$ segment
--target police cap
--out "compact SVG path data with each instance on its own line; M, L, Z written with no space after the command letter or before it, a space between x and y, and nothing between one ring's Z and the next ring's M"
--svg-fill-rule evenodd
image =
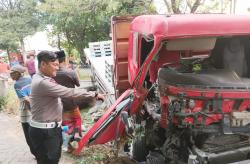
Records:
M38 62L39 63L42 61L47 61L45 62L50 61L55 61L57 58L57 54L53 53L55 52L49 51L42 51L40 52L39 52L37 56Z

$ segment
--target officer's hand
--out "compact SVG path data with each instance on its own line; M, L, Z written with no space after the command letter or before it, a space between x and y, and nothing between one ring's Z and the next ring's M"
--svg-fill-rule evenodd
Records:
M104 102L105 98L103 94L98 93L96 97L97 100L100 100Z

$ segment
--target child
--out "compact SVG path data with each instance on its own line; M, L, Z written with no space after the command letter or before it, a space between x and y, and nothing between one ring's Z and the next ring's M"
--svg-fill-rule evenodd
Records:
M30 127L29 123L31 119L30 104L29 97L31 90L30 86L31 82L31 78L25 77L24 78L25 67L24 67L20 65L16 65L11 68L10 77L15 81L14 88L19 99L20 103L20 108L19 106L20 112L20 120L22 124L22 126L26 141L29 147L32 154L34 155L34 152L29 135L29 127Z

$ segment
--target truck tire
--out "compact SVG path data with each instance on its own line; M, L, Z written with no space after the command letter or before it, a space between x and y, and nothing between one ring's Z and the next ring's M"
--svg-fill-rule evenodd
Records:
M147 156L149 152L146 146L146 141L145 136L141 137L136 137L134 141L133 140L132 149L132 153L133 159L134 159L139 162L147 161L146 160L146 156Z

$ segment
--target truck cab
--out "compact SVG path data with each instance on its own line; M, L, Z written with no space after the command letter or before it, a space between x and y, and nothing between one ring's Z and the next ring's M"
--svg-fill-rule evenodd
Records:
M112 29L114 52L114 83L117 94L117 99L101 118L92 127L82 139L76 153L79 153L84 146L104 143L122 138L132 139L132 157L140 162L155 163L206 163L217 164L235 162L250 158L250 150L249 137L250 129L249 125L250 121L250 47L250 16L215 14L189 14L187 15L173 15L169 16L159 15L144 15L135 17L123 18L119 21L118 17L112 19ZM130 26L119 26L121 22ZM120 30L123 34L115 33ZM127 71L123 70L127 67Z

